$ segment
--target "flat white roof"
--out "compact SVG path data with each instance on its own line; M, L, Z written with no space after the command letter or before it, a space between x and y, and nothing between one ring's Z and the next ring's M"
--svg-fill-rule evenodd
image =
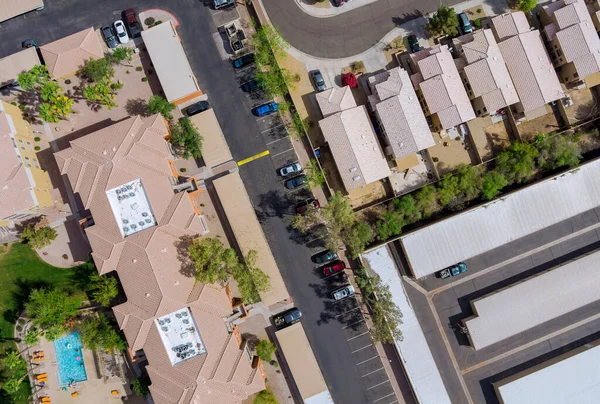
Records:
M595 160L563 174L532 185L522 190L410 233L400 238L403 247L413 272L416 278L428 276L441 269L476 256L594 208L600 206L600 160Z
M206 349L200 335L200 332L192 314L188 307L155 319L155 322L166 351L171 361L172 365L176 365L186 360L206 353Z
M197 84L181 43L180 39L171 21L166 21L147 30L142 31L141 35L152 61L155 70L165 94L166 99L171 102L189 95L200 90Z
M479 349L486 347L577 309L600 299L600 252L596 252L539 275L535 276L517 284L471 302L472 306L477 317L465 321L473 347Z
M504 404L594 404L598 402L600 395L600 373L599 369L600 357L600 345L577 354L519 378L497 388L500 398Z
M157 223L148 200L148 199L140 178L120 186L106 191L107 196L116 221L122 236L125 237L156 225Z
M394 342L402 360L407 375L420 404L450 404L451 400L444 385L440 374L415 313L407 296L397 268L386 246L382 246L362 256L373 271L379 275L383 283L389 286L394 302L399 308L403 315L403 323L400 328L404 338L400 341Z

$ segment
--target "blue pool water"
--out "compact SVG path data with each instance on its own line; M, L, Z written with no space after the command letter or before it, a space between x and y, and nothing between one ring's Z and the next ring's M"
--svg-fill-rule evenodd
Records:
M87 380L87 377L82 355L82 344L78 332L74 332L54 341L54 343L58 365L58 371L59 387L67 386L71 383L81 382Z

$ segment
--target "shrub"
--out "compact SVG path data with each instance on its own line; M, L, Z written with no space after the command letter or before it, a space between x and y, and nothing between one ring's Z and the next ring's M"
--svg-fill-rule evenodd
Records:
M482 11L481 7L480 9L479 7L477 10L477 13L481 13Z
M479 18L477 19L473 22L473 25L478 28L481 28L482 24L481 19Z
M258 357L262 360L266 362L270 361L272 356L275 352L277 348L271 341L267 340L260 340L256 347L256 352Z
M162 21L160 20L158 21L156 21L154 25L155 26L156 26L162 23Z
M11 101L11 105L16 106L17 106L17 103L13 101L12 103Z
M42 148L40 146L36 146L33 148L37 151L38 151Z
M148 78L146 77L142 77L141 81L143 82L147 82L148 80Z
M19 104L19 108L20 110L24 110L26 108L25 104Z
M65 82L65 84L69 85L70 83L71 85L71 80L70 79L66 79Z
M344 86L348 86L351 88L355 88L358 86L358 82L355 75L351 72L347 72L349 73L345 73L342 77L342 85Z
M155 19L153 17L149 17L145 19L144 22L146 25L151 26L155 23Z
M126 74L130 74L130 70L126 70L125 74L126 72Z
M36 142L38 142L42 139L39 137L35 137L34 140Z
M138 71L138 72L143 70L144 69L140 66L137 66L135 70Z
M184 173L188 170L185 168L181 168L180 171Z

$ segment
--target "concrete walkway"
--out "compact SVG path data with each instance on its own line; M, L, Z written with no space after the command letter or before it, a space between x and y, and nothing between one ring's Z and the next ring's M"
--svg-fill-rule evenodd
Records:
M336 7L331 4L330 0L325 0L329 2L328 6L322 6L323 3L317 3L313 0L295 0L296 4L306 13L317 18L330 18L353 10L375 2L380 0L351 0L339 7Z

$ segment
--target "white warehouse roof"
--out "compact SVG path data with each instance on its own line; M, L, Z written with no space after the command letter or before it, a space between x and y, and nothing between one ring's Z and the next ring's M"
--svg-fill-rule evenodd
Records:
M430 275L441 269L476 256L592 209L600 206L600 160L595 160L571 171L535 184L524 189L403 236L400 240L415 277L420 278Z
M389 286L394 302L403 313L403 323L400 327L404 338L401 342L397 340L395 344L401 358L408 377L420 404L437 404L452 403L444 385L440 374L415 313L409 301L403 286L400 275L386 246L382 246L362 256L368 263L370 268L379 275L383 283Z
M596 252L534 277L471 302L476 317L472 317L465 322L473 346L476 350L486 347L589 304L600 299L600 252Z
M597 367L600 362L600 345L575 354L567 353L568 358L560 360L554 363L544 363L540 366L548 365L532 373L527 371L521 372L526 375L516 374L516 379L505 384L501 380L496 388L502 404L589 404L597 403L600 396L600 372Z

